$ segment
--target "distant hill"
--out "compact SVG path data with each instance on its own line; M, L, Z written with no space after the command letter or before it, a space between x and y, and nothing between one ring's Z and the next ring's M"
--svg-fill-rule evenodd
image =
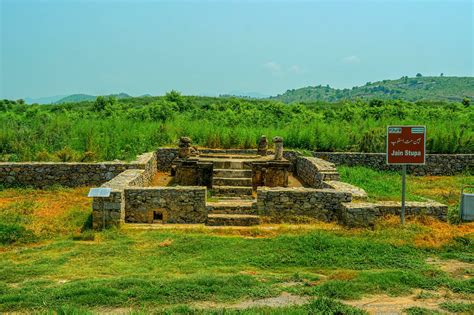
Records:
M284 93L270 98L287 103L295 102L314 101L326 101L333 102L348 99L400 99L408 101L429 100L460 101L464 98L474 99L474 77L403 77L396 80L385 80L372 83L368 82L366 85L349 89L337 89L326 86L312 86L296 89L288 90Z
M94 101L98 97L96 96L84 94L74 94L62 98L53 103L56 103L54 104L68 103L77 102L90 101ZM133 97L125 93L118 93L120 94L116 94L106 95L108 96L112 96L118 99L128 98Z
M65 97L67 95L58 95L56 96L44 97L34 98L26 97L25 100L26 104L51 104L56 102L61 99Z

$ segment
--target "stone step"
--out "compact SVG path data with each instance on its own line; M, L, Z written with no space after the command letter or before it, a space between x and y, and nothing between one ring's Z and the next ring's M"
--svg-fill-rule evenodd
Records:
M252 176L252 170L248 169L214 169L213 172L214 177L236 178L251 178Z
M241 200L220 200L217 202L207 202L207 209L209 214L252 214L252 215L256 214L256 209L254 206L254 201L250 200L245 200L239 199Z
M214 186L211 190L211 196L216 197L222 197L220 196L229 197L249 196L253 196L252 195L253 192L252 187L234 186Z
M203 162L212 162L213 164L213 168L216 169L250 169L252 164L248 163L252 160L236 159L226 159L206 158L200 158L199 160Z
M217 198L219 202L220 201L234 201L243 200L247 201L251 200L255 201L256 200L253 195L245 195L241 196L220 196Z
M207 222L206 225L213 226L249 226L256 225L260 224L260 217L256 215L232 214L208 214Z
M217 177L213 177L213 186L247 186L251 187L252 185L252 179L250 178L231 178Z
M209 153L202 153L198 156L201 158L205 158L224 159L256 159L261 158L261 156L254 154L227 154Z

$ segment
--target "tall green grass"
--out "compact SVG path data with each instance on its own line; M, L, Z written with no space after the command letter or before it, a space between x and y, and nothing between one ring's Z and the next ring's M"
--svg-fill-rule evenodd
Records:
M365 102L361 101L336 103L296 104L289 105L267 100L244 100L229 98L184 97L178 94L165 97L124 99L110 102L103 108L89 102L59 105L23 105L10 102L0 101L0 159L12 161L33 160L90 160L133 159L136 155L163 145L176 145L180 136L190 136L196 145L214 148L255 148L258 138L264 134L270 139L277 135L284 137L286 147L322 151L348 151L381 152L385 150L385 138L386 126L390 124L427 124L427 150L432 153L474 153L474 108L455 103L411 103L396 101Z

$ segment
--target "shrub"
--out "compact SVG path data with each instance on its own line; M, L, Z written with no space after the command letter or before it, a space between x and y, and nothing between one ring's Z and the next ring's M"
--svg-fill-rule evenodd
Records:
M68 162L76 160L78 155L77 152L76 152L68 147L65 147L65 148L56 152L55 151L55 156L62 162Z
M55 156L51 154L47 151L46 150L42 150L36 154L35 160L38 161L53 161L55 160Z
M473 314L474 312L474 303L468 303L470 304L465 303L453 302L449 301L447 302L441 303L440 306L441 308L450 312L457 313Z
M328 298L319 298L315 300L308 305L308 308L311 314L325 314L329 315L334 314L357 315L361 314L366 314L366 312L350 306L345 305L337 301Z
M455 205L457 206L450 206L448 209L447 217L447 221L451 224L459 224L462 222L460 214L459 205Z
M95 239L95 234L94 232L90 230L87 230L81 233L75 233L72 235L72 239L75 241L94 241Z
M430 309L419 307L411 307L404 310L408 315L438 315L442 314L441 312Z
M97 154L95 152L91 151L87 151L81 156L83 157L79 160L82 162L91 162L96 160L97 158Z
M17 242L26 242L34 240L34 236L32 232L27 230L19 224L8 224L0 223L0 244L11 244Z

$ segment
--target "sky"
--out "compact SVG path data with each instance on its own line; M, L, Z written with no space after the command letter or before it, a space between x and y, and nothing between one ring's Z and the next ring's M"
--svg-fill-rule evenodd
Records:
M1 0L0 98L13 99L82 93L100 95L123 92L133 95L162 95L173 88L187 95L217 95L238 91L277 95L290 89L319 84L340 88L347 88L375 81L416 75L473 76L474 41L473 20L473 1L413 1L409 0L387 1L229 1L62 0Z

